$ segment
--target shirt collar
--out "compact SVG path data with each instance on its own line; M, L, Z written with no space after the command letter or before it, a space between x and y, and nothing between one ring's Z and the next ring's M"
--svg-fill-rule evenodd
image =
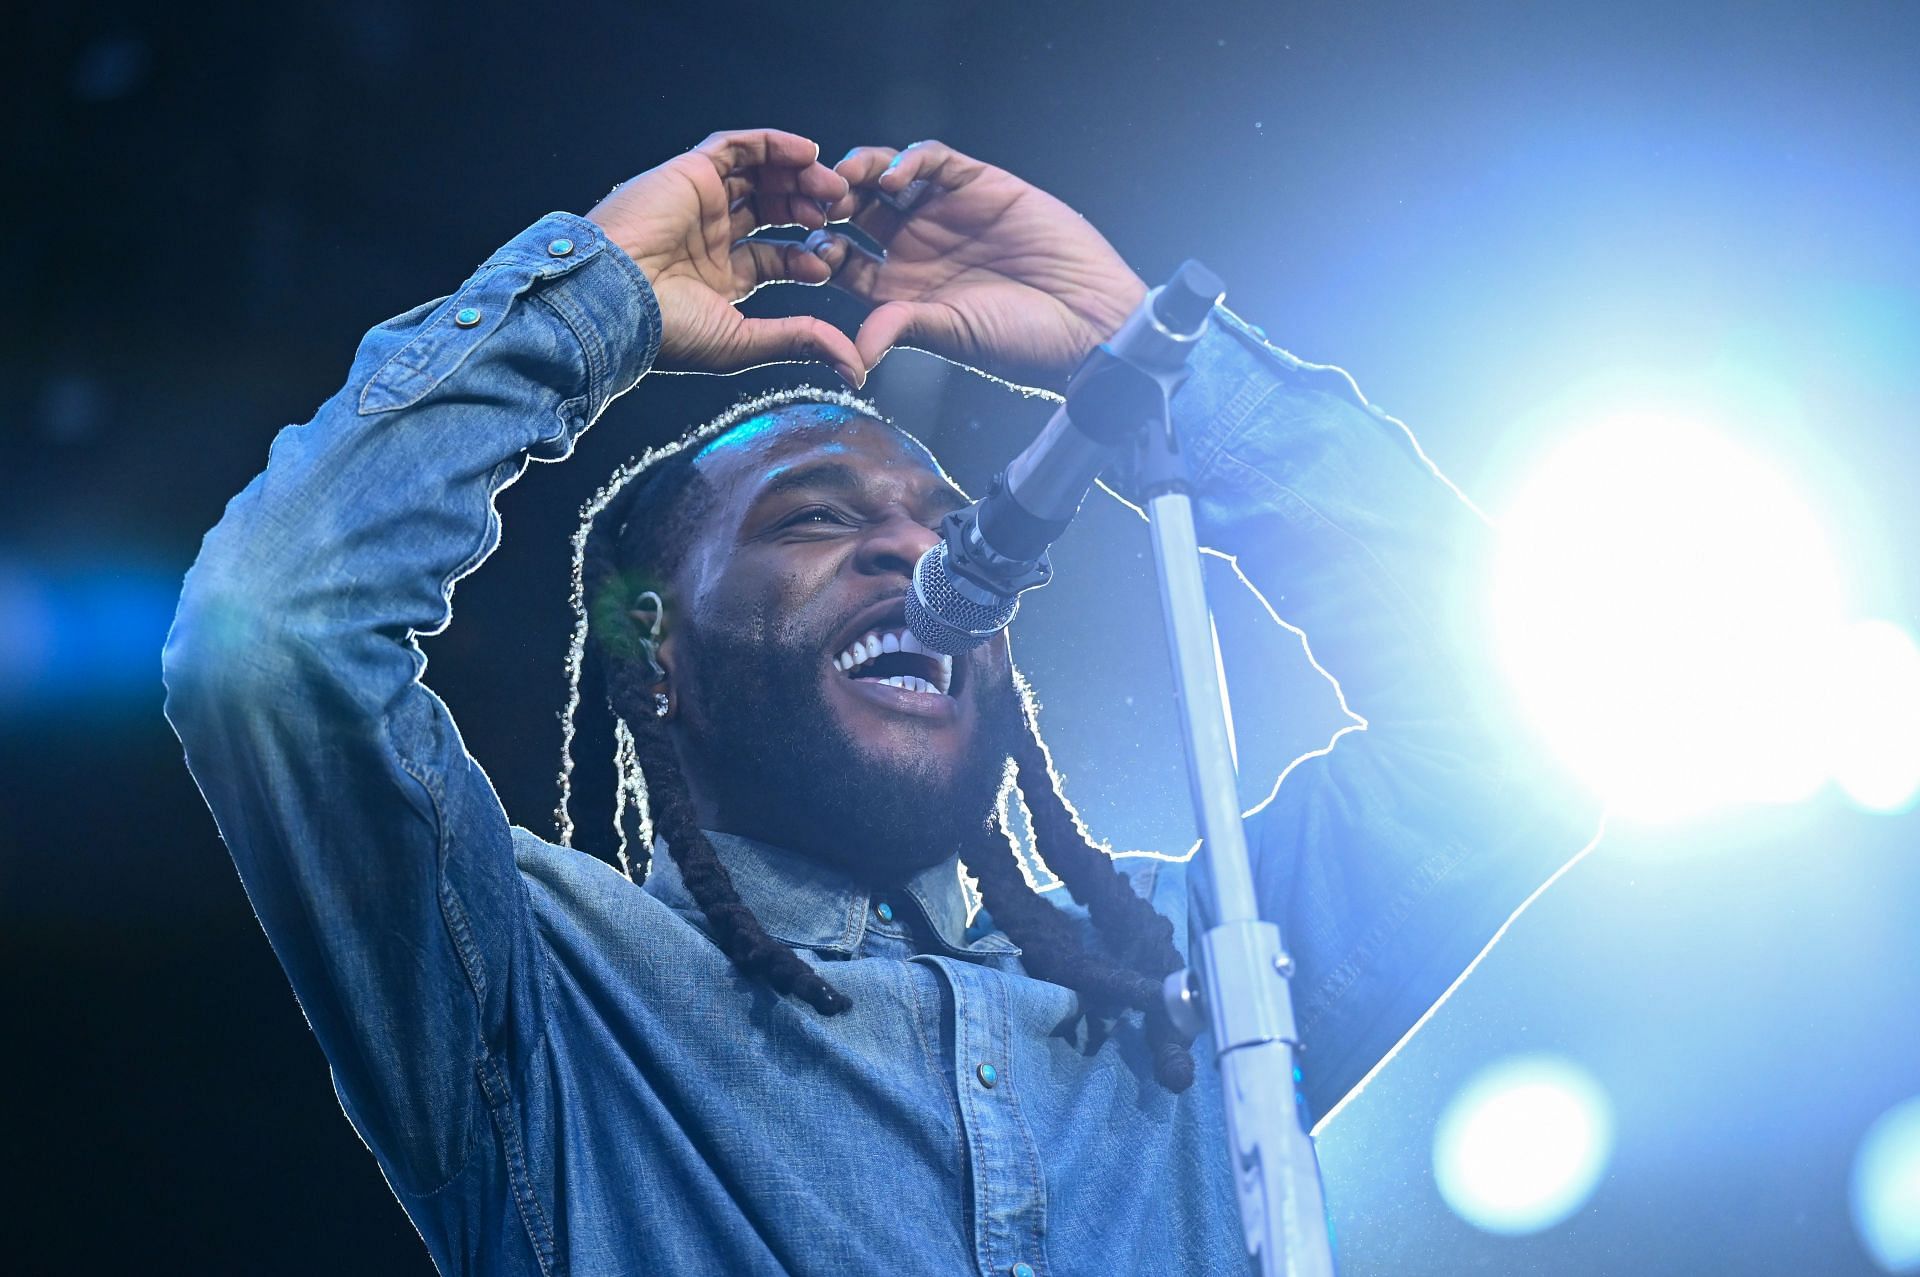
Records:
M770 936L790 946L851 957L858 953L871 915L872 889L838 870L796 853L740 835L710 831L706 833L741 898ZM950 857L909 877L896 891L881 893L883 899L912 901L942 951L957 956L1017 956L1021 950L997 930L969 940L967 903L961 887L957 857ZM679 867L662 840L656 840L644 889L675 909L691 915L704 928L705 918L684 881Z

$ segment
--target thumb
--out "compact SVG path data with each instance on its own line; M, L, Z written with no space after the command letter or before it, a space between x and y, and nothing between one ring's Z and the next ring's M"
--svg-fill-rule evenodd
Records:
M833 325L814 317L795 316L779 318L742 319L736 330L733 351L741 368L768 363L813 360L825 363L856 389L864 384L867 367L853 341Z
M934 335L936 316L934 307L921 303L896 301L885 303L875 308L862 323L855 338L855 345L865 368L872 369L892 347L905 341L924 340Z

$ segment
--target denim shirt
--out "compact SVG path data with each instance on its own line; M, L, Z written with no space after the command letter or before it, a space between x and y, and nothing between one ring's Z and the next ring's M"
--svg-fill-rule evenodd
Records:
M587 220L554 213L500 249L455 294L382 323L365 337L343 390L274 440L266 470L232 501L189 574L165 655L168 716L331 1068L341 1102L443 1271L558 1274L724 1273L1086 1274L1244 1271L1217 1077L1202 1037L1198 1083L1177 1097L1154 1082L1137 1012L1102 1033L1078 1017L1076 994L1026 974L1018 948L981 913L971 925L952 860L878 896L812 861L742 838L715 838L740 893L773 934L828 971L854 1008L831 1019L740 976L715 945L668 855L640 887L599 861L514 826L424 674L418 638L449 623L452 587L498 544L495 496L535 459L555 460L647 370L660 342L659 308L642 273ZM1322 1116L1392 1050L1528 897L1589 839L1593 809L1560 786L1490 699L1459 587L1488 548L1488 528L1342 373L1293 360L1222 310L1175 402L1176 426L1196 479L1200 531L1301 628L1365 725L1297 764L1248 826L1260 899L1292 949L1308 1108ZM1187 865L1146 856L1122 864L1186 945Z

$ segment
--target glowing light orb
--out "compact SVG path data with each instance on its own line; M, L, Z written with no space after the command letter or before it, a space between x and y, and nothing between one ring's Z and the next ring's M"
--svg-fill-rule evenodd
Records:
M1855 802L1873 811L1898 812L1911 806L1920 790L1920 648L1909 633L1888 621L1868 621L1854 624L1841 633L1832 663L1836 679L1831 767L1835 781Z
M1567 1219L1583 1205L1597 1185L1612 1151L1612 1118L1603 1091L1589 1075L1571 1063L1549 1056L1522 1056L1493 1065L1473 1077L1443 1112L1435 1130L1434 1167L1438 1192L1457 1215L1484 1231L1507 1236L1540 1232Z
M1844 601L1841 574L1819 521L1783 475L1730 440L1697 424L1644 415L1621 419L1571 438L1532 475L1505 516L1492 597L1496 640L1516 691L1557 752L1623 814L1650 819L1684 816L1732 801L1791 801L1812 795L1826 778L1831 690L1824 680Z
M1898 1274L1920 1273L1920 1096L1901 1103L1881 1116L1869 1129L1856 1156L1852 1172L1851 1207L1856 1232L1869 1255L1886 1272Z

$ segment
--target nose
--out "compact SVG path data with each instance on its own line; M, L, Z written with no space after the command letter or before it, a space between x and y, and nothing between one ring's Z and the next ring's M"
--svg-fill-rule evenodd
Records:
M894 574L909 577L923 554L940 540L938 533L903 512L896 512L884 520L871 526L861 541L855 563L861 572L872 575Z

